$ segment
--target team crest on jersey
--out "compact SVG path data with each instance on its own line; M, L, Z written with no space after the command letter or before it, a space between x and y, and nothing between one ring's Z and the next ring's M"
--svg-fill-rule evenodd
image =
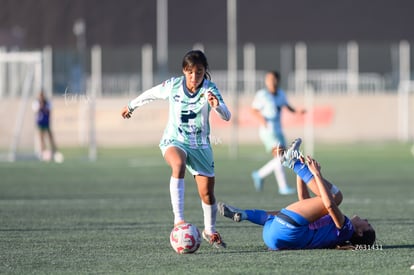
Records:
M162 82L162 87L166 87L164 86L167 85L170 81L171 80L166 80Z

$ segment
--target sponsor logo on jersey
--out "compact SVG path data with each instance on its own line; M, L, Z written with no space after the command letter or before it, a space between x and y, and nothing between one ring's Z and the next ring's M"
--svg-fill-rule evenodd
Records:
M174 101L176 102L180 102L180 95L176 94L173 98Z

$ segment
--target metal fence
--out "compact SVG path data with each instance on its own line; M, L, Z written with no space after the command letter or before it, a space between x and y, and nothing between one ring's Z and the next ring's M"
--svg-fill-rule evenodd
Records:
M414 43L400 41L378 44L357 43L352 41L344 44L314 44L310 43L272 44L247 44L237 46L237 76L236 85L238 93L253 93L263 87L264 74L268 70L279 70L282 75L281 87L293 93L301 93L306 85L311 85L316 93L377 93L397 91L401 81L413 80L414 56ZM61 94L68 90L74 93L86 94L92 87L97 87L99 96L120 96L138 93L172 76L181 75L181 59L183 54L189 50L188 46L170 45L168 52L169 64L167 70L162 71L156 65L156 50L149 44L141 48L132 46L119 48L94 47L81 54L75 49L44 49L43 88L55 94ZM203 48L208 57L213 80L224 94L228 90L227 51L226 45L203 45L198 43L194 47ZM16 72L16 65L3 64L0 68L0 86L7 80L8 85L18 87L18 83L11 83L11 75ZM19 97L19 91L3 89L2 97ZM99 79L99 86L92 85L92 79Z

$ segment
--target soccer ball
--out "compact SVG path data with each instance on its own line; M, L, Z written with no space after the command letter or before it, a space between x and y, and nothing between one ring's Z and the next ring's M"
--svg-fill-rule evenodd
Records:
M185 223L181 224L175 226L172 230L170 236L170 243L173 249L179 254L186 254L193 253L199 249L201 242L201 236L199 231L196 226L189 223Z
M53 156L54 161L57 163L62 163L64 161L64 157L62 153L58 152L55 152Z

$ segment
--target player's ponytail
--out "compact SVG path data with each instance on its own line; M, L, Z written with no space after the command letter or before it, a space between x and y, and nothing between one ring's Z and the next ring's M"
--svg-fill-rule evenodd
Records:
M187 53L183 58L182 65L182 69L186 69L188 67L192 67L195 65L202 65L205 69L205 73L204 78L210 80L211 78L209 71L209 68L206 56L205 55L202 51L198 50L192 50Z

